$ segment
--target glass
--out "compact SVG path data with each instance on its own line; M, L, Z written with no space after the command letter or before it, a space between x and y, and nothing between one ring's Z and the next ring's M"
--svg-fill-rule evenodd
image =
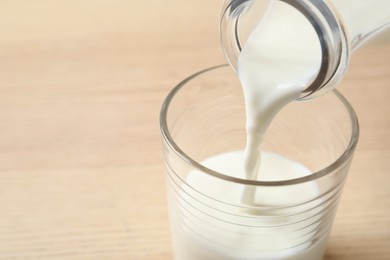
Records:
M302 92L301 99L310 98L322 95L335 87L342 79L348 67L351 53L374 35L380 32L384 32L384 29L390 25L390 5L388 0L361 0L357 1L351 0L226 0L222 9L220 23L221 41L224 52L227 59L232 68L236 70L236 64L242 48L250 34L261 19L265 19L265 14L269 8L271 2L275 2L282 5L287 5L303 15L310 22L317 33L321 45L322 53L322 64L316 79ZM279 19L286 19L286 24L290 21L281 15ZM298 31L302 28L296 28Z
M163 152L165 160L170 222L173 239L175 260L252 259L317 260L322 259L326 244L338 203L358 139L358 122L352 107L339 92L333 91L320 98L304 101L297 101L290 104L277 115L267 132L263 143L262 150L273 152L298 162L310 169L312 174L301 178L276 181L256 181L236 178L206 167L201 163L206 159L222 153L244 149L246 140L244 101L239 80L229 66L225 65L207 69L189 77L176 86L167 97L162 107L160 121L163 143ZM232 196L220 197L217 191L219 187L228 187L234 190L241 190L249 187L259 192L272 196L286 192L294 197L293 204L289 196L279 197L278 201L256 205L244 205L233 192ZM191 177L194 173L214 188L206 188L191 182ZM297 194L306 191L314 185L319 193L309 193L304 196Z

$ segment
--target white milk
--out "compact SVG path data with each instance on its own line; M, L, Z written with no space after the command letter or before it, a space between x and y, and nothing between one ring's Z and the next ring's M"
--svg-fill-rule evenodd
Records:
M237 214L227 214L231 209L231 204L248 206L255 205L292 205L315 198L318 194L318 188L313 183L282 189L254 188L250 189L196 172L191 172L185 181L193 188L183 187L178 196L179 207L172 211L171 218L175 236L176 260L215 260L238 259L321 260L325 244L324 239L312 244L311 237L316 235L321 208L317 207L298 217L303 220L295 224L296 219L285 217L276 220L268 214L286 216L283 212L257 211L253 212L237 211ZM263 19L249 37L238 60L238 75L242 83L245 99L247 122L247 140L245 152L227 153L207 159L203 165L222 173L244 179L271 180L283 180L297 178L311 174L306 168L298 163L274 154L263 153L260 165L260 144L267 129L275 115L288 103L298 98L300 94L311 82L318 72L321 60L321 51L318 38L310 23L297 11L285 3L273 1ZM202 200L206 200L208 196L225 202L206 205ZM300 225L301 231L290 232L287 224ZM270 224L282 226L278 228L255 228L254 226ZM203 197L193 190L208 195ZM247 214L246 218L241 216Z
M321 62L321 49L317 34L312 26L306 18L292 7L282 2L272 1L266 14L249 37L239 57L237 71L243 88L245 99L247 122L247 143L245 153L245 169L248 179L255 179L254 174L259 161L260 145L266 130L277 113L290 102L298 98L303 90L308 86L318 73Z
M171 219L174 232L175 260L263 260L267 259L282 260L320 260L323 254L325 246L325 239L313 242L318 226L318 220L322 217L318 213L323 209L319 207L314 209L309 205L304 205L301 214L292 214L287 210L279 212L274 212L266 209L262 212L250 212L253 214L246 214L239 209L235 210L229 205L239 205L243 190L242 186L224 181L206 174L192 171L185 181L191 186L182 187L176 202L172 206ZM274 189L258 188L255 193L254 203L258 205L271 206L295 205L309 200L318 196L319 191L315 183L307 183L299 187L294 186ZM263 152L259 172L260 170L259 180L282 180L306 176L311 173L307 168L300 164L278 155L271 153ZM244 151L238 151L221 154L210 158L201 163L209 168L237 178L245 178L245 173L243 167ZM206 198L211 197L216 201L223 201L223 203L214 203Z

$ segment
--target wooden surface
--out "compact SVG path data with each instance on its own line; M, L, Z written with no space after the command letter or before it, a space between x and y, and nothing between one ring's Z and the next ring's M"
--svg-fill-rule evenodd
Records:
M46 0L26 1L0 1L0 259L172 259L168 224L158 119L160 106L166 94L178 82L190 74L204 68L224 62L218 40L218 17L222 0L178 1L149 0L135 1L113 0ZM361 125L361 137L330 240L326 259L349 260L368 260L390 259L390 136L390 39L385 37L355 53L347 77L339 87L356 109Z

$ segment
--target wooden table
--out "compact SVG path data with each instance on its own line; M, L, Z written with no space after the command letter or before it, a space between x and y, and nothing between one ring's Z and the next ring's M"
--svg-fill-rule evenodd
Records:
M195 71L225 62L219 45L218 30L218 17L222 1L202 0L198 1L160 0L127 1L119 0L46 0L26 1L14 0L0 2L0 259L172 259L168 223L158 118L160 106L166 94L178 82ZM355 53L348 74L339 88L355 107L361 123L361 137L330 240L326 260L369 260L390 259L390 174L388 168L390 157L390 37L383 37L376 42Z

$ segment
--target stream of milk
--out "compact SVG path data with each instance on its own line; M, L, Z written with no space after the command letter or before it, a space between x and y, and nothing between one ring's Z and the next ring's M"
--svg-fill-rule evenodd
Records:
M277 113L290 102L298 98L303 90L308 86L318 73L321 62L321 49L317 34L314 29L305 17L290 6L282 2L272 1L266 14L249 37L239 57L237 71L244 93L246 109L246 116L247 142L245 152L245 169L248 179L256 179L257 168L260 161L260 147L264 134Z

